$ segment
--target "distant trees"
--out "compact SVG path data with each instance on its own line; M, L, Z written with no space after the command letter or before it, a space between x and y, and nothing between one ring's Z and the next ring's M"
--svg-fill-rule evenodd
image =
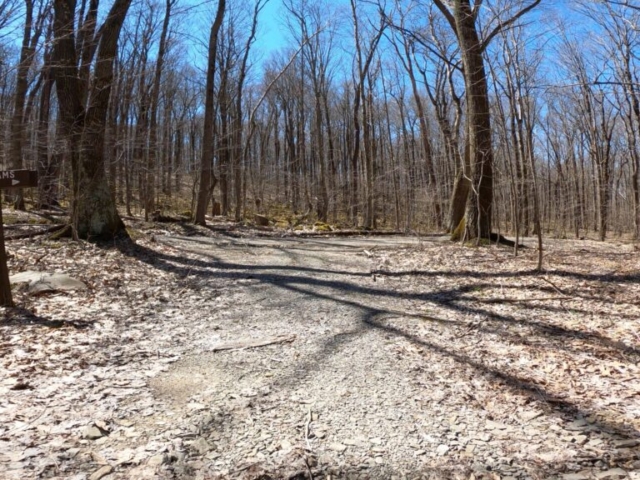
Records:
M257 211L292 226L307 220L370 228L446 230L461 239L495 238L495 233L572 235L578 238L594 231L601 240L613 234L631 233L640 238L640 66L637 53L640 13L630 2L614 1L586 2L572 13L571 23L553 29L575 42L560 42L532 21L542 1L461 0L388 3L385 8L368 1L287 0L281 12L289 31L289 45L260 57L261 24L268 1L245 3L229 0L216 1L199 61L193 34L203 10L174 0L146 0L139 5L123 0L100 6L96 0L0 1L0 83L0 156L6 168L37 168L41 179L35 204L42 206L68 206L76 234L83 238L110 238L124 229L119 212L151 218L168 209L204 225L210 214L221 214L240 223ZM600 32L592 38L562 32L582 23ZM8 198L18 209L24 201L12 191Z

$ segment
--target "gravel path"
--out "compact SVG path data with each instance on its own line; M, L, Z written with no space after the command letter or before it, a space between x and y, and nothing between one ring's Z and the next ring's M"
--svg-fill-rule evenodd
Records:
M65 271L88 284L86 292L35 297L16 292L22 308L5 312L7 321L0 325L0 473L0 479L50 478L79 480L154 479L485 479L640 480L640 258L634 245L596 242L546 241L544 274L535 273L536 251L528 248L515 258L509 248L470 248L448 242L445 237L277 238L234 237L224 231L205 237L156 234L153 238L117 250L76 243L42 244L26 242L12 245L11 270ZM238 341L276 341L280 343L248 349L217 350Z
M314 473L315 478L546 478L563 474L569 479L638 477L638 450L625 450L627 470L619 468L606 446L630 448L638 445L637 431L629 432L598 420L598 416L569 402L556 412L543 385L508 373L497 357L484 362L483 332L474 332L490 312L467 305L455 305L462 293L481 291L486 285L460 289L468 280L393 274L394 267L405 271L417 257L420 266L461 268L471 255L480 272L501 270L495 263L510 256L505 250L484 253L443 243L443 237L360 239L259 239L221 240L164 237L158 242L201 255L213 262L217 277L243 281L227 308L214 314L220 329L200 338L197 347L205 352L223 340L295 335L293 343L237 351L202 353L186 357L152 383L156 395L178 407L192 404L201 409L198 437L192 444L205 458L178 473L188 476L197 472L225 478L271 476L276 478ZM503 349L514 346L505 329L487 332ZM635 408L627 412L630 419L640 412L635 397ZM526 363L527 359L516 350L515 357Z
M209 241L163 238L158 241L212 256L224 269L224 275L246 277L243 295L228 309L217 315L224 330L201 340L199 346L205 351L221 340L277 336L284 333L295 335L295 341L289 344L232 352L219 352L189 357L177 363L170 373L152 382L158 396L178 402L193 401L217 408L228 404L233 412L241 406L240 418L221 408L225 421L214 429L212 445L218 444L221 434L228 451L217 449L211 457L223 473L232 473L235 467L267 460L276 453L286 454L296 447L305 448L316 455L320 464L333 466L338 472L354 466L356 470L375 471L381 478L394 472L394 464L416 473L425 464L421 457L426 454L423 436L414 417L422 415L416 404L416 378L406 374L412 365L390 353L391 337L384 327L384 318L397 315L388 307L402 308L402 301L371 273L376 267L372 251L379 248L417 246L416 238L370 239L253 239L249 241ZM250 422L252 430L246 431L246 422Z

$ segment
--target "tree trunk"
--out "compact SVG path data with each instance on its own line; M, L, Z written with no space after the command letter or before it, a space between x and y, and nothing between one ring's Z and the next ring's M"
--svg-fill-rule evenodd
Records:
M126 230L116 209L115 200L110 191L106 175L104 153L105 130L113 73L113 62L116 54L119 33L132 0L115 0L102 27L96 61L92 89L88 94L80 88L82 84L77 65L77 54L74 42L73 19L75 8L75 0L54 0L54 30L56 39L53 50L54 72L61 115L70 146L72 174L72 223L77 237L89 239L110 239ZM88 108L82 107L85 96L89 98Z
M466 239L491 238L493 191L493 159L491 123L487 81L482 53L482 47L475 24L475 16L470 7L469 0L456 0L454 18L463 62L469 124L469 139L471 166L471 192L467 200L465 230Z
M205 217L208 206L212 184L216 181L212 171L214 151L214 93L215 65L217 53L218 36L222 23L225 11L226 0L219 0L217 10L216 16L211 28L209 42L208 60L205 97L204 130L202 145L202 152L200 170L200 177L195 218L194 223L201 225L206 225Z

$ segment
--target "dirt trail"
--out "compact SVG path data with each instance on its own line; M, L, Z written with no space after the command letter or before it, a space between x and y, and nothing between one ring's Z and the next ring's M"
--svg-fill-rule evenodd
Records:
M12 269L25 269L36 255L43 269L67 271L89 284L89 292L18 299L31 310L15 311L0 329L0 347L5 377L0 379L0 465L6 465L6 478L177 479L391 479L446 478L483 479L640 479L640 258L633 245L589 242L546 241L545 273L535 273L536 251L528 248L516 259L508 248L470 248L448 242L445 237L319 238L239 238L216 232L214 237L163 235L117 251L70 243L48 257L29 242L14 251ZM249 349L213 351L225 342L282 338L292 341Z
M216 450L214 456L231 474L234 466L260 462L277 453L286 454L297 445L319 455L320 463L338 468L373 469L380 475L393 471L394 463L413 471L420 470L421 436L412 418L417 413L414 402L415 386L405 372L412 367L389 353L390 336L383 326L375 324L402 307L402 299L376 279L374 271L383 266L373 252L380 248L399 248L418 245L416 238L370 239L254 239L247 241L213 242L212 248L201 240L164 238L159 241L208 256L230 277L245 276L244 296L218 316L222 330L202 339L198 347L206 350L220 340L292 334L297 338L293 343L237 352L202 354L180 360L168 374L159 377L152 383L158 395L179 402L195 401L218 408L230 404L233 411L240 404L252 425L249 431L230 414L221 425L227 450Z
M317 466L316 474L360 478L441 478L474 475L478 478L544 478L556 472L580 471L575 478L619 478L639 474L627 471L640 467L637 451L626 451L626 471L601 450L607 445L633 446L638 437L609 424L597 425L597 415L568 401L564 412L550 410L543 387L502 370L498 358L484 361L487 337L506 350L513 349L514 339L508 335L509 321L490 311L474 307L476 294L499 286L476 281L501 270L500 261L512 262L506 250L479 252L444 243L444 236L419 240L414 238L348 239L249 239L220 241L166 238L159 241L205 256L230 279L243 279L242 292L230 306L216 315L222 329L200 339L198 347L205 351L219 341L294 334L294 343L241 351L206 353L186 357L152 383L157 395L183 405L190 402L205 406L204 427L199 433L205 460L194 469L233 478L243 472L256 478L260 472L283 476ZM477 278L446 279L452 268L464 268L465 256L477 269ZM421 279L418 272L407 271L407 259L416 260L430 267L434 275ZM492 320L505 328L476 329ZM472 304L450 308L467 297ZM503 282L524 288L507 275ZM521 356L518 347L505 357Z

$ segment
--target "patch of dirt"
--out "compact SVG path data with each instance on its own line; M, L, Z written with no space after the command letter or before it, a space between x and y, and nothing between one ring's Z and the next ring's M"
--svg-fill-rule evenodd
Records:
M443 237L267 238L210 231L207 237L157 228L152 239L110 250L67 241L10 243L11 273L23 270L63 271L89 284L89 291L33 297L17 292L20 309L7 310L0 328L0 464L6 465L6 478L300 478L568 478L640 478L640 258L633 244L546 241L545 272L537 274L534 247L515 259L506 248L470 248L446 242ZM254 348L213 351L223 342L267 339L294 335L293 341Z

